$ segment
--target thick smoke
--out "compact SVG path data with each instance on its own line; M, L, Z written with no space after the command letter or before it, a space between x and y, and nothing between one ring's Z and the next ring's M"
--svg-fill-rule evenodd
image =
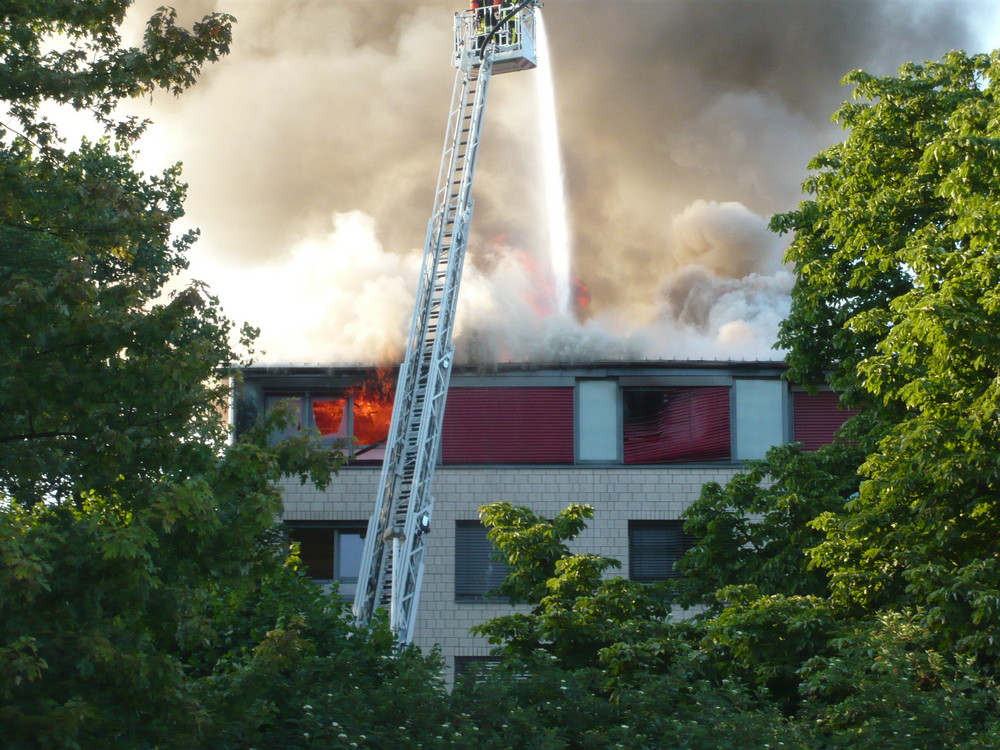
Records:
M279 261L236 270L208 263L203 268L215 282L213 287L226 289L226 305L229 316L265 322L271 329L261 331L262 358L266 361L291 363L316 360L316 353L323 352L326 362L365 364L394 362L405 347L405 325L412 311L413 290L421 261L418 252L397 255L386 252L376 237L373 219L356 211L334 215L330 231L311 236L292 245L288 254Z
M615 357L770 358L777 323L787 311L791 276L780 264L784 241L766 232L767 216L795 207L808 158L840 137L829 116L850 93L837 82L856 67L889 74L905 61L937 58L951 48L979 49L972 28L988 7L982 1L856 0L549 0L546 7L573 226L576 275L590 290L582 321L553 313L540 245L545 235L540 196L532 73L499 76L493 81L475 190L476 206L456 342L462 357L475 360L573 360ZM232 314L260 326L267 361L351 362L398 359L408 323L420 252L429 215L453 78L449 64L453 15L463 0L234 0L178 3L182 21L218 8L239 18L232 57L206 70L199 85L179 99L157 98L148 114L157 122L146 155L183 160L190 187L189 220L204 231L193 262L194 274L210 281ZM131 16L135 25L157 5L143 0Z

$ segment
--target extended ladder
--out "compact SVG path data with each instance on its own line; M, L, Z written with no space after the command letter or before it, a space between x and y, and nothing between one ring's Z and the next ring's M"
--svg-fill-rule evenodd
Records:
M498 28L505 17L504 38L484 31L488 8L457 14L455 61L457 70L433 213L428 225L417 295L405 356L398 375L392 418L374 513L369 521L353 610L360 623L369 623L379 607L388 607L391 626L400 644L411 642L421 586L424 548L433 510L432 483L440 446L442 422L453 357L452 331L473 205L471 194L486 98L492 72L534 67L534 0L517 4L504 17L489 16Z

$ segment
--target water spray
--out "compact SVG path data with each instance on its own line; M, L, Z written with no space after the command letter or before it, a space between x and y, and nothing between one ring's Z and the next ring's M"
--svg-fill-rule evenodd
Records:
M554 309L557 314L570 315L571 263L572 251L569 214L555 100L552 59L545 26L543 13L538 13L536 26L539 64L536 81L536 98L539 115L543 178L544 202L548 235L550 265L553 281L555 302Z

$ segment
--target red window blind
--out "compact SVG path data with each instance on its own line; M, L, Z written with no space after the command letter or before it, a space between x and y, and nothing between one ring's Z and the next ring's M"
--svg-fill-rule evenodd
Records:
M574 431L573 424L574 400L572 387L527 387L523 388L454 388L449 391L442 434L442 458L444 463L572 463L574 459Z
M832 442L836 432L848 418L855 415L857 411L838 408L839 394L832 392L821 392L813 394L795 392L793 396L793 425L794 441L804 443L804 450L813 451Z
M698 388L650 389L624 390L623 447L624 464L632 464L725 460L730 458L731 453L729 388L725 387L702 387Z

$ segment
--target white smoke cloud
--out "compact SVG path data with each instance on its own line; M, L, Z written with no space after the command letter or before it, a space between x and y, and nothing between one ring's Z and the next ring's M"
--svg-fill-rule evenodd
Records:
M702 268L689 266L669 276L662 285L658 299L658 318L643 335L647 337L650 356L675 358L716 359L773 359L780 355L771 349L776 339L779 324L788 314L794 277L792 273L783 269L770 274L752 273L740 278L722 277Z
M677 267L696 266L724 277L739 278L754 272L773 273L780 269L783 248L781 240L768 230L766 220L752 212L740 203L697 200L672 219L672 256Z
M849 93L837 85L844 73L859 66L888 74L905 61L930 59L971 42L979 0L913 4L910 0L796 0L670 0L561 0L546 7L575 251L574 271L590 289L591 303L582 321L554 313L548 262L537 258L544 233L531 72L498 77L493 81L474 193L476 206L456 333L459 355L468 361L669 358L770 358L779 319L787 313L791 276L780 264L782 241L767 232L765 216L794 207L809 157L841 137L828 116ZM140 149L160 165L184 161L190 222L204 230L192 260L192 274L211 283L231 317L260 326L266 361L354 363L398 360L412 311L421 242L429 214L453 74L450 65L452 18L466 0L178 0L183 23L216 9L238 17L232 56L206 68L198 85L178 99L159 95L151 108L137 111L158 123ZM138 0L131 35L159 2Z
M655 313L647 323L606 311L582 321L553 309L548 268L524 250L498 242L486 267L466 266L454 335L459 362L575 362L635 359L769 359L779 322L787 313L793 276L780 266L780 243L771 235L761 233L764 221L740 205L697 201L674 222L674 235L681 256L701 260L668 274L651 306ZM356 364L397 362L403 354L421 260L417 251L402 255L388 252L379 240L375 220L359 211L335 214L329 230L295 244L286 262L267 267L230 269L205 265L206 281L230 289L226 304L233 316L269 321L258 343L263 361Z
M642 346L613 319L603 323L593 319L581 322L571 315L554 309L551 278L546 267L524 251L507 245L495 247L496 259L488 271L467 271L463 285L455 334L456 352L459 361L486 364L496 362L576 362L643 358Z
M231 318L267 321L256 344L261 361L291 363L383 364L397 361L404 348L420 263L419 253L400 255L386 252L377 238L374 219L358 211L336 214L328 231L295 243L284 262L242 269L213 264L203 259L194 273L215 288L226 288L225 307Z

